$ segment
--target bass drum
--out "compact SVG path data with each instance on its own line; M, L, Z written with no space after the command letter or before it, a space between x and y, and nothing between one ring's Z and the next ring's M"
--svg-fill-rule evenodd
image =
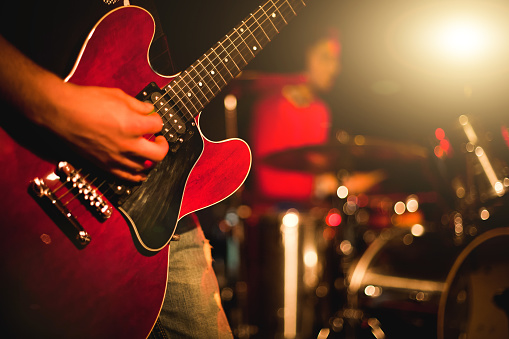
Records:
M492 338L509 338L509 228L499 228L483 233L472 241L459 255L449 273L445 283L446 288L441 296L438 313L438 339L459 338L477 339Z
M351 270L348 277L349 285L348 308L362 311L364 320L377 318L384 338L444 339L455 338L509 338L508 318L504 310L509 282L509 228L500 228L483 233L463 249L455 245L450 234L443 232L428 232L418 237L404 230L392 229L385 232L371 244Z

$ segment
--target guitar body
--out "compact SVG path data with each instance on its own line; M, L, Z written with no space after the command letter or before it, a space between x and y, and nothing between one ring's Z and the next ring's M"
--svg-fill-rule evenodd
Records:
M31 194L30 183L36 178L45 178L54 173L59 159L51 156L53 150L45 150L43 156L25 140L21 140L7 129L0 129L0 209L1 227L0 248L2 252L0 288L1 307L0 336L48 338L145 338L149 333L159 313L165 294L168 266L169 241L178 221L185 215L223 200L237 190L243 183L250 169L251 155L246 143L237 139L215 142L206 139L200 132L192 143L193 152L188 164L180 166L188 158L180 153L177 166L189 169L169 181L181 182L177 188L165 186L159 177L166 173L173 175L171 156L158 169L158 175L149 175L148 186L140 186L146 196L152 197L149 203L128 198L125 209L114 205L111 217L105 220L95 217L77 198L68 203L77 219L91 237L90 243L84 247L75 246L54 215ZM121 88L128 94L135 96L151 81L162 88L173 79L156 74L150 67L147 57L154 30L154 22L149 13L139 7L129 6L113 10L98 23L88 38L72 73L66 80L78 84ZM173 222L165 225L165 236L157 246L146 246L140 239L136 222L145 216L150 220L151 211L166 209L169 203L159 198L168 196L167 191L172 193ZM172 219L166 215L162 220Z

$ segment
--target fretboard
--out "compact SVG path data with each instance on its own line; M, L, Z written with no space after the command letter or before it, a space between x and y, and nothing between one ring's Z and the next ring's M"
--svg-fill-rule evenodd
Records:
M241 70L286 26L290 20L294 18L301 9L306 6L304 0L269 0L249 15L188 68L177 76L165 89L179 109L185 115L196 117L201 111L230 81L240 74Z

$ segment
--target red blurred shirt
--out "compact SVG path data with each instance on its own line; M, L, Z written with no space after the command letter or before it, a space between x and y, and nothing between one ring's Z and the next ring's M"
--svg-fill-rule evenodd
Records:
M272 94L265 96L254 105L251 127L251 143L253 154L253 172L256 192L263 197L280 200L300 201L307 200L313 195L313 175L301 172L283 170L272 167L263 163L262 159L269 154L293 148L327 143L330 123L330 111L324 102L317 98L308 105L303 107L298 107L288 100L282 93L283 85L279 82ZM304 76L288 76L286 83L294 85L302 83L306 80Z

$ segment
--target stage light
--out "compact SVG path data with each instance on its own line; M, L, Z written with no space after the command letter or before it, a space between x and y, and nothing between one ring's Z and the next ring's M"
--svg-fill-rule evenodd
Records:
M298 280L298 267L299 261L298 257L299 239L299 220L298 211L291 209L286 212L282 219L281 231L282 231L284 251L284 325L284 338L295 338L297 334L297 306Z
M418 210L419 206L419 204L416 196L414 195L412 195L408 197L406 203L406 209L411 213L415 212Z
M445 133L443 129L441 128L437 128L435 131L435 135L438 140L443 140L445 137Z
M487 220L490 216L490 215L489 211L485 208L484 207L480 209L479 214L482 220Z
M333 227L338 226L340 225L342 220L339 210L335 209L331 209L325 219L327 225Z
M398 201L394 206L394 210L396 214L400 215L404 213L406 208L405 203L401 202L403 201Z
M299 221L299 217L297 212L293 210L289 210L284 216L282 222L285 227L295 227L298 225Z
M347 197L348 195L348 188L345 186L340 186L337 190L337 194L339 198L343 199Z
M232 111L236 109L237 105L237 100L236 96L232 94L229 94L225 96L224 101L224 105L226 109Z
M422 236L424 233L424 228L423 226L419 224L416 224L412 226L411 231L412 235L416 237Z
M318 261L318 256L315 250L308 250L304 255L304 264L308 267L314 267L317 265Z
M490 37L483 24L472 18L465 17L467 18L457 18L443 24L438 33L438 43L445 56L452 58L455 60L467 60L475 57L484 52L488 45L488 42Z

